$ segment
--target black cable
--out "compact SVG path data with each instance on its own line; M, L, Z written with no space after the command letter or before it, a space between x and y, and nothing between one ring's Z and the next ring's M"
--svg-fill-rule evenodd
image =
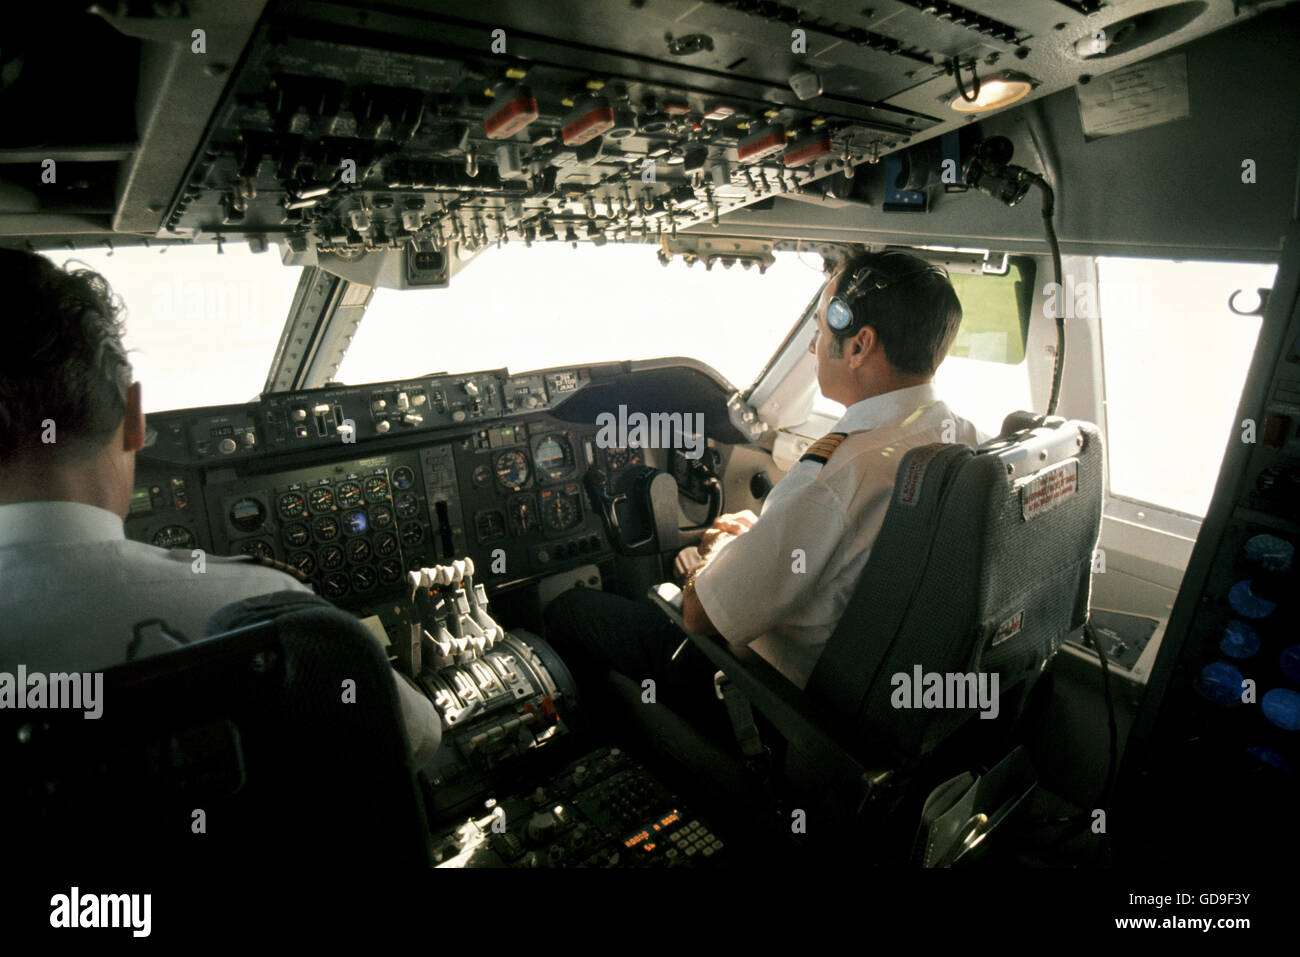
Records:
M1118 735L1115 708L1111 690L1108 657L1102 646L1100 638L1090 616L1084 627L1085 634L1091 641L1098 655L1101 666L1104 698L1107 707L1109 744L1108 749L1108 765L1106 779L1099 806L1104 808L1111 798L1117 766Z
M1101 668L1104 699L1106 704L1108 720L1108 762L1106 776L1102 791L1096 807L1104 811L1108 806L1113 790L1118 761L1118 733L1116 716L1110 681L1108 658L1090 616L1084 627L1084 634L1098 654ZM1036 850L1042 851L1055 848L1074 834L1077 827L1082 827L1091 823L1093 811L1085 811L1079 814L1056 818L1032 823L1028 829L1029 833L1049 827L1067 824L1071 826L1051 841Z
M1044 178L1038 174L1028 173L1029 180L1043 192L1042 216L1044 221L1044 227L1051 254L1057 293L1055 298L1056 310L1057 347L1054 366L1051 392L1046 414L1054 415L1057 409L1062 381L1065 352L1064 310L1060 298L1064 293L1062 278L1062 267L1059 246L1053 223L1054 207L1054 192Z

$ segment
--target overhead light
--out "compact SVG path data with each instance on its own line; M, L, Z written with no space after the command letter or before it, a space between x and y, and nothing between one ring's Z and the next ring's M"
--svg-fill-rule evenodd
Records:
M949 104L954 111L967 114L984 112L1002 107L1018 101L1028 94L1033 87L1032 81L1022 75L1009 73L1001 73L979 80L977 93L968 100L959 90Z

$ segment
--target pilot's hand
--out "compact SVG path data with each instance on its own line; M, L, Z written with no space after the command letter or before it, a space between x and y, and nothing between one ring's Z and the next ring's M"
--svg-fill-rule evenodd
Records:
M694 545L680 551L676 557L674 567L678 577L683 580L697 567L704 563L704 559Z
M698 548L699 555L704 558L727 542L748 531L759 518L749 509L739 512L720 516L709 530L702 535Z

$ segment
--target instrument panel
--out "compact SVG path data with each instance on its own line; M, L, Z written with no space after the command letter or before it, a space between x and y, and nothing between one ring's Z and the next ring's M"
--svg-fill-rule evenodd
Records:
M580 478L593 463L608 468L637 451L596 449L594 431L541 415L422 443L407 441L402 448L364 456L317 454L318 461L259 468L198 468L169 465L142 457L126 526L128 537L166 548L203 549L215 555L250 555L292 566L322 597L365 614L374 613L404 593L405 572L470 554L480 571L480 580L491 589L600 559L610 552L599 517L587 501Z
M224 556L249 555L290 566L323 596L359 614L377 614L390 626L399 614L406 572L468 556L475 561L479 579L490 592L608 558L613 551L581 480L591 467L603 469L615 489L622 474L643 464L644 449L601 447L594 422L601 410L636 398L649 402L674 400L707 410L726 429L725 384L690 360L659 361L640 367L616 364L511 375L500 370L275 394L244 405L207 407L150 414L126 522L126 536L145 543Z

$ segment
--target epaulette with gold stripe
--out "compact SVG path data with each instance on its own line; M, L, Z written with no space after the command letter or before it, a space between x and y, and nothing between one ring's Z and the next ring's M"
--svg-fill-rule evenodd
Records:
M800 458L799 461L813 461L824 465L849 433L841 432L831 432L814 442Z
M309 581L308 576L304 575L299 569L292 565L258 555L248 555L255 563L290 575L301 582L305 583Z

